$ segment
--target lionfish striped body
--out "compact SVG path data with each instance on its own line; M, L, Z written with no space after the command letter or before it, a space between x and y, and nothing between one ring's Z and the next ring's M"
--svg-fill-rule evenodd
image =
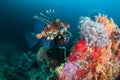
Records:
M69 24L66 24L61 21L56 17L58 17L58 13L57 13L53 10L46 10L46 13L49 15L47 16L42 13L41 12L39 16L37 15L33 17L36 18L36 19L41 21L45 23L46 25L41 33L39 33L35 36L39 39L41 39L43 37L47 37L47 39L53 40L57 35L58 34L61 32L61 28L64 28L66 30L68 27L69 29Z

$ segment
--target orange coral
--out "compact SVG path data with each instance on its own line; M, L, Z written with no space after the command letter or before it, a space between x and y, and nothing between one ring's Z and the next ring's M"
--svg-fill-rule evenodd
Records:
M108 31L108 35L111 36L111 34L115 29L116 27L112 18L110 18L110 20L105 16L103 16L97 19L99 20L96 21L103 23L106 28Z

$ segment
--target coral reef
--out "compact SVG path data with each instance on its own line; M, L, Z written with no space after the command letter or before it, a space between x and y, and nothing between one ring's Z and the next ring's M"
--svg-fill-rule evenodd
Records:
M25 52L27 53L22 53L16 61L14 61L14 65L10 64L5 64L5 60L4 63L0 62L2 66L0 70L0 80L113 80L117 79L117 76L119 76L120 70L120 31L119 27L115 24L112 18L109 19L106 15L99 14L95 16L95 20L90 19L92 18L86 17L81 17L79 22L78 27L80 31L80 37L81 37L73 46L70 50L70 53L67 57L67 49L69 49L64 46L69 40L70 35L69 30L68 32L66 28L61 28L57 31L62 31L55 37L54 38L54 46L50 47L49 49L45 47L40 47L38 51L34 53L31 51ZM42 14L39 14L43 17L38 17L43 20L43 22L49 23L49 19L50 21L53 20L48 18ZM55 14L54 11L46 11L46 12L51 14ZM0 56L0 60L3 60L2 56L1 58Z
M65 62L64 58L65 58L64 52L66 55L66 49L60 47L60 48L58 47L52 48L46 51L46 49L42 47L38 50L38 52L36 53L31 52L33 51L29 51L26 53L22 53L17 60L18 61L15 61L14 65L11 65L5 64L0 72L1 72L0 77L1 80L58 80L58 76L55 71L55 68L60 65L60 64ZM56 54L57 53L59 54Z
M120 65L119 49L120 47L120 37L119 39L120 34L120 30L114 22L112 18L108 19L107 16L99 14L95 16L96 21L92 21L89 17L82 17L79 22L79 26L78 24L80 31L81 39L77 41L75 45L73 46L70 55L65 59L67 60L65 63L58 67L56 69L57 72L59 77L59 80L115 80L116 78L119 74L120 70L119 71ZM70 67L70 65L66 71L68 73L66 74L64 69L66 69L66 64L67 64L69 63L74 66ZM68 74L70 75L67 75Z

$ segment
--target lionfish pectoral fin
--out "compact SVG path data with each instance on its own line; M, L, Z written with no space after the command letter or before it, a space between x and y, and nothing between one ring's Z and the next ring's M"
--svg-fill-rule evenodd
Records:
M39 15L35 15L34 18L43 22L47 24L51 23L50 22L50 18L45 15L44 14L40 12Z
M50 17L50 19L48 20L52 21L56 20L59 15L56 11L55 13L55 10L51 10L51 8L48 12L50 13L48 13Z
M39 39L37 39L36 34L37 33L29 32L30 31L26 32L25 37L28 44L29 48L33 48L35 46Z
M34 18L43 22L47 24L51 24L51 22L55 21L57 18L59 14L54 11L56 10L53 10L49 9L48 11L47 9L45 13L47 14L45 16L44 14L40 12L40 14L35 16L34 17Z

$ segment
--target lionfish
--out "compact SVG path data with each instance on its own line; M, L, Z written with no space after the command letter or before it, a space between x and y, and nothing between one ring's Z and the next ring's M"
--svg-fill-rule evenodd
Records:
M26 39L30 48L31 48L39 41L37 40L41 40L42 46L45 46L50 44L50 40L54 40L55 39L58 44L62 44L67 43L71 34L70 33L68 30L68 29L70 26L70 25L63 22L57 17L60 15L53 10L49 9L50 10L46 10L45 13L46 14L44 14L40 12L39 15L35 15L34 18L40 21L45 24L45 25L41 32L37 34L36 34L32 32L28 32L26 36ZM32 37L29 36L33 35L32 36Z
M57 18L59 14L57 13L53 10L49 9L50 10L46 10L46 14L49 16L47 16L42 13L41 13L38 15L34 16L34 18L41 21L46 24L46 25L41 33L39 33L36 35L37 39L41 39L43 37L47 37L47 39L53 40L58 34L59 33L61 32L59 31L63 31L63 33L65 29L66 31L67 27L68 29L70 25L68 24L63 23L60 19Z

